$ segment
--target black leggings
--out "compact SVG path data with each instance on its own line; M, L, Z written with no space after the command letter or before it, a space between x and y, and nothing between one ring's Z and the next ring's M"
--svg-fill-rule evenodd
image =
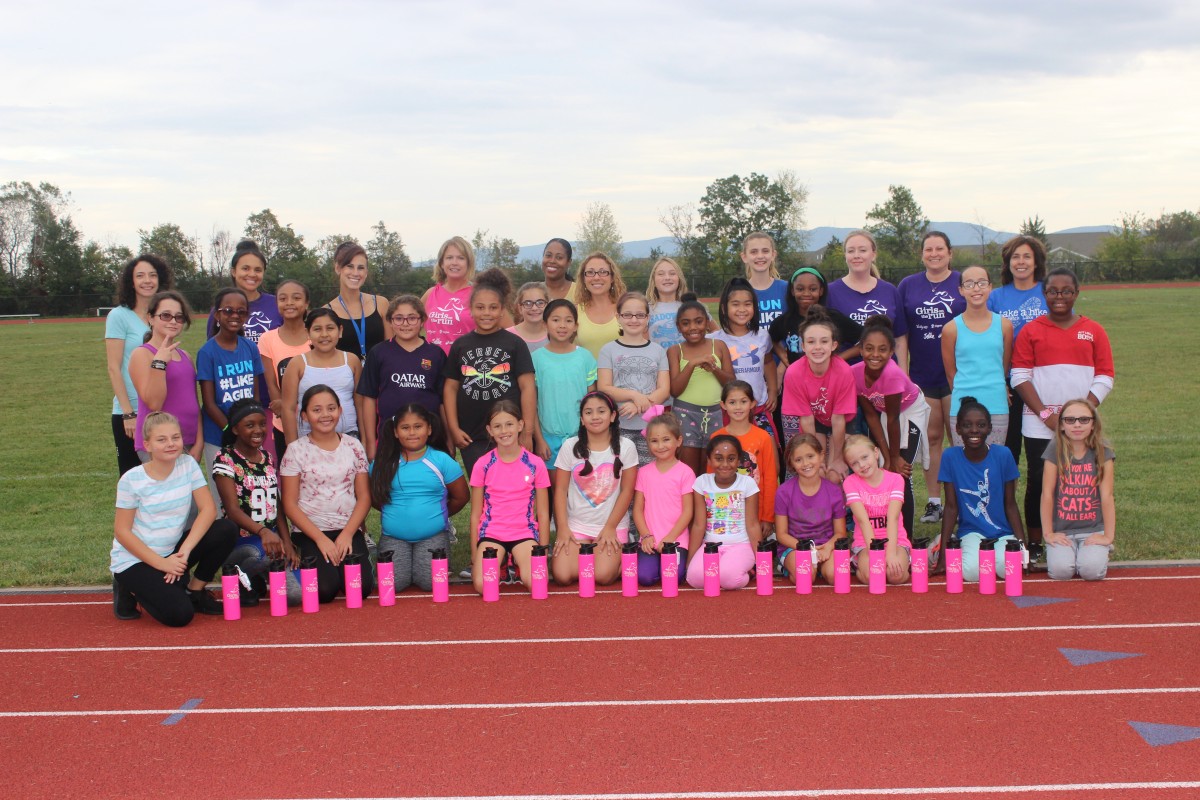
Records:
M1025 405L1017 391L1010 386L1009 423L1005 444L1012 454L1015 462L1019 468L1022 446L1022 427Z
M1025 514L1025 521L1030 543L1039 543L1043 542L1041 515L1041 502L1044 467L1043 455L1051 440L1024 437L1024 445L1027 461L1027 481L1024 506Z
M915 536L913 527L914 523L915 501L912 486L912 479L911 474L904 481L904 497L902 505L902 521L906 531L911 539ZM910 467L914 465L915 458L921 442L921 438L927 434L915 423L908 420L909 440L908 446L900 449L899 455Z
M132 593L142 607L152 618L169 627L184 627L192 621L194 610L186 590L189 579L187 572L172 583L164 581L165 573L141 561L114 575L121 587ZM226 519L217 519L189 554L188 565L189 572L195 566L194 577L209 583L232 550L238 535L238 526ZM186 537L186 531L172 552L176 552Z
M125 434L124 423L121 414L112 414L112 427L114 442L116 447L119 475L122 476L133 468L140 466L141 462L136 451L134 440Z
M338 594L344 594L344 568L326 561L316 543L302 532L297 532L293 539L298 543L301 558L313 557L316 561L318 584L318 599L321 604L332 602ZM374 574L363 532L360 530L354 533L352 541L352 552L360 557L362 580L362 597L367 597L375 590ZM340 535L341 530L323 532L332 542Z

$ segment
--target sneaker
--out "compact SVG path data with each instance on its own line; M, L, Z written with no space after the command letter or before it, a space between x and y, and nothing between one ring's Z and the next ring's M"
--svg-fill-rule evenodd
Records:
M212 594L205 588L197 590L187 590L190 599L194 609L198 613L208 615L223 615L223 606L221 602L212 596Z
M256 588L252 588L248 590L243 587L239 587L240 599L240 606L243 608L255 607L260 604L260 596Z
M141 614L137 607L136 597L128 590L121 586L114 576L113 583L113 608L116 619L124 621L139 619Z
M942 517L942 507L940 503L929 501L926 506L924 512L920 518L920 522L925 523L937 523L941 521Z
M936 568L939 561L942 547L941 538L939 534L931 543L928 549L928 568L931 572Z
M1028 562L1027 569L1028 573L1044 573L1048 571L1046 565L1038 562L1044 562L1045 556L1045 547L1043 543L1039 542L1035 542L1027 545Z
M460 571L459 576L460 579L471 580L473 576L472 570L468 568Z

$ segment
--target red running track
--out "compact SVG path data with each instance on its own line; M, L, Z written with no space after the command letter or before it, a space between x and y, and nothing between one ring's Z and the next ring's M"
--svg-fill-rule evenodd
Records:
M904 587L874 598L860 588L844 598L824 589L802 598L781 586L768 599L743 590L713 600L692 592L670 601L648 592L633 600L609 593L587 601L566 592L540 604L515 593L492 605L462 594L441 607L422 597L402 598L394 608L325 606L319 614L271 619L264 604L236 623L205 617L183 630L166 630L148 620L116 623L105 598L26 596L0 600L0 663L10 678L0 690L0 723L6 774L22 788L16 796L158 797L181 792L223 797L872 797L1025 797L1200 798L1200 739L1151 746L1129 722L1200 727L1200 674L1189 668L1200 642L1200 570L1118 570L1102 584L1027 582L1027 595L1070 601L1021 609L1002 595L914 595ZM1075 667L1058 648L1139 654ZM191 699L199 706L171 719Z

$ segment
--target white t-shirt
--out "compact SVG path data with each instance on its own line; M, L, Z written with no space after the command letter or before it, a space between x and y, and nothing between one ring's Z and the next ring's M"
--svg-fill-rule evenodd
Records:
M746 526L746 499L760 492L757 483L747 475L737 474L732 485L726 488L717 487L715 475L706 473L697 478L693 489L704 496L706 508L706 520L704 542L716 542L722 544L749 542Z
M567 498L568 525L574 534L592 538L597 537L606 524L620 493L621 478L613 476L615 457L610 447L600 451L590 451L588 459L593 468L587 476L580 476L585 460L575 456L573 452L578 436L572 436L565 440L555 462L555 468L569 470L571 475ZM634 442L622 436L620 445L621 477L630 469L638 469L638 456ZM629 510L627 509L616 527L618 531L627 530L630 524Z
M739 337L721 330L709 334L707 337L725 342L730 351L735 379L748 382L753 389L755 405L762 405L768 401L764 368L770 362L773 344L767 326L763 326L755 333L748 333Z

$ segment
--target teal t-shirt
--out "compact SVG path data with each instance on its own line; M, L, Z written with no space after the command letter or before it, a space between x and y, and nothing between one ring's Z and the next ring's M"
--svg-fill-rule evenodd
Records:
M580 423L579 404L591 384L597 380L597 361L586 348L577 346L573 352L564 354L551 353L545 346L532 353L538 397L538 414L543 433L562 438L578 434Z
M136 412L138 408L137 396L128 369L129 360L134 350L142 344L149 327L146 320L140 317L132 310L124 306L118 306L110 311L106 318L105 327L105 339L123 340L123 348L121 362L121 372L132 411ZM117 399L114 395L112 413L115 415L124 413Z
M429 447L422 458L410 461L401 460L392 482L389 502L382 507L381 528L383 535L406 541L421 541L447 529L449 525L446 486L464 475L461 466L445 452Z

